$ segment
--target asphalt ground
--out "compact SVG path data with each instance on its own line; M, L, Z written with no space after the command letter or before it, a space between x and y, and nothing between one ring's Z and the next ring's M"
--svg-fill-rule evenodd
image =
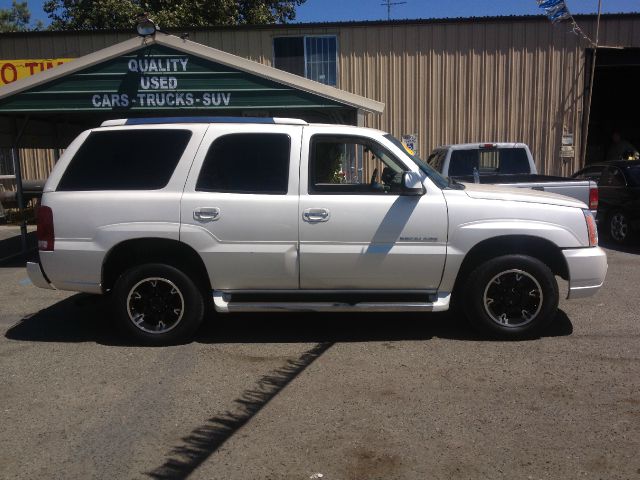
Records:
M207 323L192 343L168 348L133 347L113 332L108 304L100 297L37 289L28 282L21 258L0 264L0 478L201 479L491 479L640 479L640 309L637 302L640 283L640 247L627 252L609 250L609 273L604 288L593 298L561 302L558 317L542 338L524 342L485 341L452 314L316 315L296 314L224 316Z

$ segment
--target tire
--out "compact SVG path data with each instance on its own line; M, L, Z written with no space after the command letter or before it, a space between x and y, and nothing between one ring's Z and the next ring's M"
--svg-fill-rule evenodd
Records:
M552 320L557 312L559 297L557 281L551 270L542 262L532 257L523 255L505 255L484 262L473 271L467 280L464 291L469 297L464 299L465 313L474 326L494 337L509 339L521 339L537 337Z
M128 337L134 339L136 343L155 346L175 344L190 340L202 323L204 312L203 294L196 284L183 272L174 267L163 264L143 264L132 268L119 277L114 286L113 295L114 308L119 329Z
M614 242L620 245L626 245L631 241L632 233L628 216L622 211L615 211L608 217L607 226L607 233L609 238Z

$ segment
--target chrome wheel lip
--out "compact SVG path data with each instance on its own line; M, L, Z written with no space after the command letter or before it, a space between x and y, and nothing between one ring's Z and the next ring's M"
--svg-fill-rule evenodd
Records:
M614 214L611 218L610 223L610 232L612 237L617 241L623 241L627 238L628 234L628 224L626 220L626 216L622 213L619 212Z
M496 274L486 285L483 296L483 304L485 311L491 320L502 327L511 328L519 328L528 325L536 319L540 312L544 301L544 297L541 285L535 277L526 271L519 269L509 269ZM510 319L506 318L506 313L504 312L499 317L491 310L490 305L495 302L488 296L489 289L499 277L510 274L519 274L533 281L535 288L539 293L539 299L537 308L535 312L523 321L516 324L510 324ZM524 310L522 314L524 316Z
M185 305L184 297L182 293L175 283L165 278L159 277L146 277L138 282L131 288L127 297L127 302L126 306L128 315L131 322L135 327L147 333L157 335L166 333L177 327L180 323L184 315ZM165 328L155 329L157 328L149 328L144 325L144 320L140 322L136 322L136 317L132 312L132 304L131 306L132 297L140 286L146 283L155 282L162 282L172 287L176 292L179 297L181 306L178 318Z

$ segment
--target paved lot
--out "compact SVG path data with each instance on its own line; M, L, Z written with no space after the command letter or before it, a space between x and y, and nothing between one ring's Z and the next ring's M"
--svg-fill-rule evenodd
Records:
M326 480L487 478L530 479L625 479L640 478L640 311L638 304L640 253L610 251L607 286L595 298L561 303L561 312L545 338L526 342L489 342L477 337L452 315L248 315L222 318L207 325L192 344L168 348L142 348L125 345L112 331L107 307L99 298L35 289L18 262L4 264L0 271L0 478L308 479L320 472Z

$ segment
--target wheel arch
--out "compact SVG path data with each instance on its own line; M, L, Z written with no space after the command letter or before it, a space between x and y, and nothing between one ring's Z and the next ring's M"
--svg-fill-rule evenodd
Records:
M200 255L190 246L180 241L162 238L148 237L126 240L119 243L111 248L106 255L102 265L101 282L103 292L110 291L119 277L128 269L134 266L149 263L161 263L170 265L191 275L198 286L204 290L211 291L212 287L206 267Z
M505 235L484 240L473 246L465 256L457 275L454 287L454 291L461 287L465 280L475 268L489 259L511 254L527 255L537 259L548 266L555 275L559 276L565 280L569 280L569 269L560 247L549 240L531 235Z

